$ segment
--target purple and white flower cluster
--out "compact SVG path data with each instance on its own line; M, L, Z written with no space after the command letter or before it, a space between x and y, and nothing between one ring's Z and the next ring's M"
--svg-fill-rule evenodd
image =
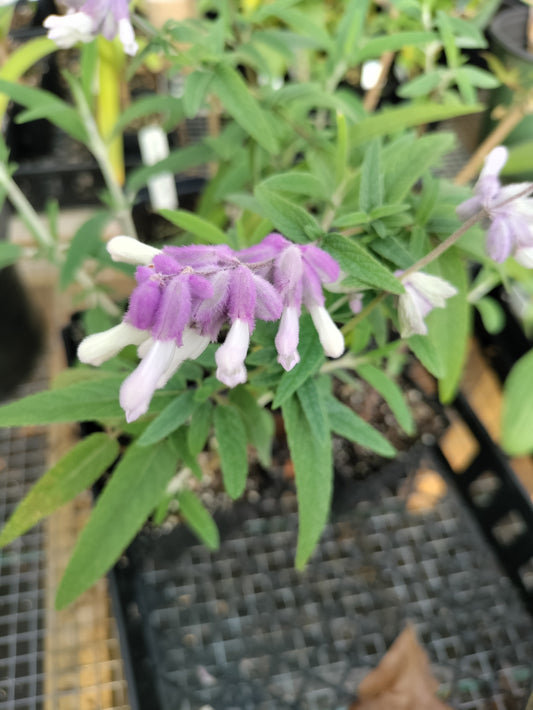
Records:
M275 340L279 362L287 372L298 364L299 319L303 305L309 311L326 355L335 358L344 352L344 338L324 306L322 284L337 281L340 267L331 256L316 246L293 244L276 232L267 236L260 244L236 252L226 245L215 246L193 245L179 247L169 246L159 250L127 237L116 237L108 243L108 250L114 260L137 264L136 279L137 285L130 297L129 306L122 323L107 331L89 336L79 345L78 356L83 363L99 365L131 343L139 346L140 364L121 386L120 401L128 422L133 421L146 412L155 390L164 386L185 360L197 358L211 342L216 341L223 326L230 324L225 340L216 351L216 377L230 388L247 380L245 360L256 320L281 321Z
M533 199L522 195L527 192L528 183L521 183L501 186L499 175L508 158L508 150L500 145L489 153L474 189L474 196L457 207L456 214L463 220L469 219L482 209L485 213L484 223L487 229L486 248L488 256L496 262L502 264L511 254L518 263L528 268L533 268Z
M65 49L73 46L79 42L86 43L91 42L99 33L109 40L118 36L127 54L135 55L138 49L134 31L130 18L128 0L86 0L82 2L78 0L69 0L68 12L64 15L50 15L44 20L43 25L48 31L48 37L56 43L58 47Z

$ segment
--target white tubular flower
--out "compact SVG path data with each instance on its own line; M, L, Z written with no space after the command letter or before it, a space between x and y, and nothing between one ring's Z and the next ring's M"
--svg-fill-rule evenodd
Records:
M514 256L515 260L521 265L532 270L533 266L533 246L525 246L518 248Z
M124 18L119 20L118 25L118 36L124 48L124 50L128 55L133 56L138 52L138 44L135 39L134 29L130 21Z
M48 38L55 42L58 47L62 49L67 49L72 47L79 42L87 43L92 41L93 38L94 24L93 20L87 13L81 12L72 12L62 16L54 15L50 15L44 20L43 25L48 31Z
M288 306L283 310L278 331L275 339L275 343L278 354L278 361L286 371L290 371L294 366L300 362L300 356L297 349L299 338L299 316L298 309L294 307Z
M158 387L158 383L170 367L177 347L174 341L160 341L156 340L145 357L137 367L121 385L119 398L120 404L124 411L128 423L136 420L147 411L154 393Z
M457 294L457 289L444 279L421 272L415 272L402 281L406 292L398 297L398 311L401 336L405 338L418 334L423 335L427 334L427 326L424 319L433 308L444 308L447 299Z
M183 362L188 359L193 360L197 358L203 353L210 341L209 337L201 335L195 330L191 328L186 328L183 333L183 345L176 348L171 361L166 371L162 374L157 383L157 389L164 387Z
M326 355L332 358L337 358L341 356L345 349L345 343L343 334L335 324L327 310L322 306L313 306L308 308L320 341Z
M247 372L244 363L248 350L250 337L250 330L247 322L237 318L232 324L229 330L224 343L218 348L215 354L215 358L217 366L216 376L219 381L231 388L232 388L247 381Z
M149 338L149 334L145 331L137 328L125 322L121 322L120 324L106 331L90 335L83 339L78 348L77 354L80 361L86 364L97 366L117 355L123 348L129 345L139 345Z
M160 250L145 244L133 238L126 236L115 236L107 243L106 248L112 259L114 261L137 265L146 265L150 264L155 256L162 253Z

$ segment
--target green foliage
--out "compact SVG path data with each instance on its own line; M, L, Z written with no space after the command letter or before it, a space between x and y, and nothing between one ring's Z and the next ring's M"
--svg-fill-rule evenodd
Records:
M13 264L17 262L20 257L22 253L21 247L15 244L8 242L0 242L0 269Z
M236 407L229 405L220 405L215 408L214 417L215 436L217 440L221 467L225 488L231 498L236 499L240 497L244 491L248 472L247 443L247 435L245 426L240 413Z
M533 451L533 349L517 361L511 370L505 382L502 416L502 446L509 455L518 456L529 454Z
M300 389L297 394L293 394L285 400L282 409L285 427L296 479L299 515L298 544L296 554L296 567L301 570L308 561L328 519L332 489L333 470L331 440L326 411L315 382L310 378Z
M61 610L98 580L117 560L158 503L175 471L176 457L169 443L163 442L149 448L132 445L121 460L99 498L88 522L82 531L58 588L56 599L56 607Z
M31 528L42 519L92 485L111 465L118 456L119 448L117 441L103 433L94 433L79 442L48 471L35 485L19 505L4 527L0 535L0 546L4 546Z
M186 522L200 540L211 550L217 550L220 544L219 533L216 525L209 513L198 498L191 491L185 490L177 494L179 509Z

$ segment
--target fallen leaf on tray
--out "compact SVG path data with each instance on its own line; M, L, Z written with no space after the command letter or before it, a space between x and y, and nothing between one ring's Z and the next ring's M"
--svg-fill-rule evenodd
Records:
M428 657L418 641L412 626L408 626L397 638L377 667L368 674L361 682L358 689L358 700L350 706L350 710L452 710L449 706L440 701L435 695L439 683L431 673Z

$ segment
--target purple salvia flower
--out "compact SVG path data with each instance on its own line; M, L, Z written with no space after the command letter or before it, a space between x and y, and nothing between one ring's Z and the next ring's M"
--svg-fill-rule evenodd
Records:
M247 378L247 372L244 363L248 350L250 337L250 328L247 320L242 320L238 317L232 324L224 342L217 350L215 354L215 358L217 366L216 375L217 379L228 387L232 388L245 382Z
M138 49L133 28L129 16L129 8L127 0L87 0L80 6L76 3L70 4L78 7L71 7L67 14L62 16L50 15L44 21L43 25L48 31L48 37L52 40L61 48L70 48L80 41L86 43L92 41L96 35L101 34L109 41L118 36L127 54L134 55Z
M533 246L533 240L531 226L533 218L533 199L521 196L527 188L528 184L514 184L502 187L498 176L508 157L508 150L501 146L490 152L474 189L475 195L457 207L456 212L461 219L468 219L482 209L486 212L484 222L487 227L486 252L489 257L499 264L503 262L513 254L521 264L529 263L529 255L524 250Z
M299 308L292 306L288 306L283 309L279 328L275 339L275 343L278 354L278 361L286 371L290 371L294 366L300 362L300 356L297 349L299 340L299 319L300 315Z
M125 412L127 422L135 421L147 411L154 393L158 386L158 383L171 366L177 347L173 341L164 341L155 340L147 354L136 368L126 379L122 384L119 396L120 405Z
M405 338L418 334L423 335L427 334L427 326L424 319L434 307L444 308L447 299L457 294L457 289L442 278L421 272L416 272L401 280L406 291L398 297L398 311L401 336ZM397 271L394 275L399 277L403 272Z
M117 355L123 348L129 345L140 345L149 338L149 333L125 322L123 322L108 330L90 335L83 339L78 348L77 354L80 361L86 364L97 366Z
M134 264L147 265L151 263L155 256L162 253L160 250L145 244L136 239L126 236L115 236L107 242L106 248L113 261Z
M227 317L227 306L229 298L231 275L229 270L217 271L211 278L210 282L213 289L213 296L198 303L193 313L193 319L202 334L207 335L214 341L215 341L221 328Z

